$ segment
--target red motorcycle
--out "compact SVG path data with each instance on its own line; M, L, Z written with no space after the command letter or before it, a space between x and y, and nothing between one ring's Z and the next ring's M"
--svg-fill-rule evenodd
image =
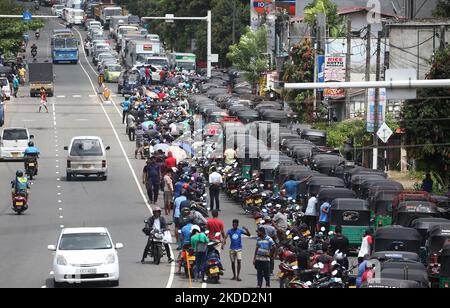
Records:
M13 199L12 209L19 215L23 214L21 213L28 209L27 198L25 194L23 193L19 193L14 196Z

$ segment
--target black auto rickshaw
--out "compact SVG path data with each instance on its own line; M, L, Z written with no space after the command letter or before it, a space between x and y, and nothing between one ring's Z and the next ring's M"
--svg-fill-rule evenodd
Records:
M407 260L419 262L420 258L418 254L416 253L404 251L378 251L380 252L375 252L371 255L371 259L376 259L381 262L384 262L390 260L398 260L409 261Z
M328 188L321 188L317 196L318 202L320 204L321 204L326 201L328 201L331 205L331 203L334 199L341 198L354 199L356 196L354 192L353 191L346 188L330 188L326 187Z
M428 288L429 284L428 277L426 269L423 264L419 262L411 261L404 261L390 260L382 263L380 274L381 278L385 278L405 280L415 281L419 283L421 288Z
M363 283L360 288L377 289L414 289L421 288L421 286L418 282L409 280L394 279L384 278L375 278L371 279L367 280L369 281Z
M247 107L243 105L237 104L239 105L233 105L231 106L227 109L230 116L236 116L238 111L247 111L252 110Z
M343 180L338 178L333 177L321 176L313 176L308 182L307 184L308 188L308 196L315 195L317 196L321 188L344 188L345 186Z
M332 176L336 167L345 161L342 157L335 155L316 155L312 157L312 168L318 171L323 174ZM322 156L318 158L317 156Z
M369 198L369 192L370 190L379 189L388 189L401 190L403 189L403 185L397 181L386 179L369 178L361 182L361 184L359 188L359 197L365 199Z
M275 170L274 171L274 178L278 185L282 185L286 180L289 175L294 174L298 171L311 171L306 166L298 165L295 164L291 165L281 165Z
M410 228L403 227L403 226L394 225L392 226L387 226L379 228L376 230L374 238L374 252L389 251L407 251L419 254L420 250L421 237L417 230Z
M358 197L361 195L361 186L363 182L369 180L369 179L374 180L383 180L384 178L380 176L375 174L374 175L360 174L356 174L358 175L354 175L351 177L350 188L355 191Z
M245 124L246 124L259 120L259 113L255 111L251 110L243 110L245 111L240 111L236 113L236 116L239 117L240 121Z
M348 239L351 248L355 249L361 245L365 231L369 229L371 224L371 214L368 202L364 200L346 197L342 198L336 198L331 202L331 206L329 214L330 230L334 231L339 224L342 228L342 232ZM322 190L319 194L319 197L322 193ZM354 192L347 190L352 192L354 197Z
M305 160L308 162L310 161L312 154L312 147L308 145L304 145L302 146L296 146L292 152L290 156L298 163L300 164L304 164Z
M426 241L428 238L428 232L431 226L443 223L450 223L450 221L444 218L426 217L422 218L418 218L412 221L411 226L413 228L417 230L420 234L422 238L421 244L422 248L426 246Z
M302 139L305 139L310 141L314 143L315 145L320 146L326 146L326 133L325 131L310 129L306 129L302 130L301 135Z
M393 214L393 224L402 226L406 227L410 227L413 221L418 218L430 217L434 217L438 218L442 217L441 213L437 209L436 205L430 202L414 201L406 201L400 203L397 209L394 209Z
M280 126L287 127L289 123L291 118L291 114L290 114L285 111L281 110L264 110L260 111L260 116L262 120L269 121L280 124Z
M374 221L374 225L376 228L384 226L392 225L392 217L393 201L398 194L398 190L378 190L373 197L369 197L370 208L373 214Z
M439 280L439 288L450 288L450 242L446 242L448 243L445 243L442 249L439 260L440 265Z
M428 232L428 238L426 243L427 255L428 274L433 287L434 286L437 287L439 278L439 271L441 266L439 263L439 257L443 248L445 243L450 242L450 220L449 222L436 224L430 226Z

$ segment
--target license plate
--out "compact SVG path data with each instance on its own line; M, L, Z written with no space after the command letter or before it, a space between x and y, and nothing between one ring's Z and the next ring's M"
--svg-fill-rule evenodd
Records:
M97 273L97 269L93 268L85 268L87 269L81 268L83 269L77 269L76 272L78 274L95 274Z
M84 167L82 168L88 169L92 168L92 165L90 164L86 164L82 166Z
M36 165L33 163L29 163L29 165L28 163L29 167L34 167Z
M253 203L253 200L252 199L248 199L247 201L246 199L246 203L245 201L246 205L252 204L250 203Z
M23 206L24 205L23 202L16 202L16 206Z
M21 155L21 153L14 152L10 154L13 156L11 157L20 157Z
M261 204L262 202L262 200L260 199L256 199L255 202L255 204Z
M194 256L189 256L188 259L188 261L195 261L196 257Z
M281 279L284 277L284 273L280 271L280 272L277 273L277 277Z
M210 274L214 274L219 273L219 268L218 267L214 267L210 269Z

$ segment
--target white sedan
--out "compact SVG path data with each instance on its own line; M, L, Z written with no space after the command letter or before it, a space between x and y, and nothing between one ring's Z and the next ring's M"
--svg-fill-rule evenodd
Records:
M57 246L49 245L48 249L55 252L53 262L54 284L57 287L64 283L99 282L109 282L114 286L119 286L119 262L117 249L123 248L123 244L118 243L113 246L110 234L106 228L101 227L97 228L67 228L63 229L59 238Z
M52 15L56 16L61 17L63 9L65 8L65 5L56 4L54 5L53 5L51 9Z

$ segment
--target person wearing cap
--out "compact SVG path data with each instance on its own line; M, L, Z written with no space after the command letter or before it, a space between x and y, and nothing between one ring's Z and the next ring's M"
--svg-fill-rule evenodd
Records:
M152 158L147 159L147 163L143 170L143 182L147 189L148 198L150 203L156 204L158 199L159 191L159 187L161 176L161 172L160 167L155 161L154 157L150 157Z
M153 210L153 216L148 219L147 222L151 232L153 230L158 230L163 232L168 231L168 227L165 219L161 214L161 208L157 207ZM152 241L150 236L149 235L147 243L145 247L141 261L142 265L145 261L146 256L147 257L149 249L150 249ZM170 248L168 243L164 243L164 247L167 255L168 257L168 262L170 263L174 261L171 256L171 253Z
M196 261L195 262L195 278L198 279L204 280L204 269L206 261L207 253L207 245L209 241L208 237L203 233L198 225L194 225L191 229L191 244L192 248L195 252Z
M255 251L253 261L253 263L257 271L257 287L262 288L263 280L264 278L266 283L266 287L270 288L270 260L275 254L275 250L276 248L275 243L266 233L265 228L259 227L257 231L258 238L257 239Z

